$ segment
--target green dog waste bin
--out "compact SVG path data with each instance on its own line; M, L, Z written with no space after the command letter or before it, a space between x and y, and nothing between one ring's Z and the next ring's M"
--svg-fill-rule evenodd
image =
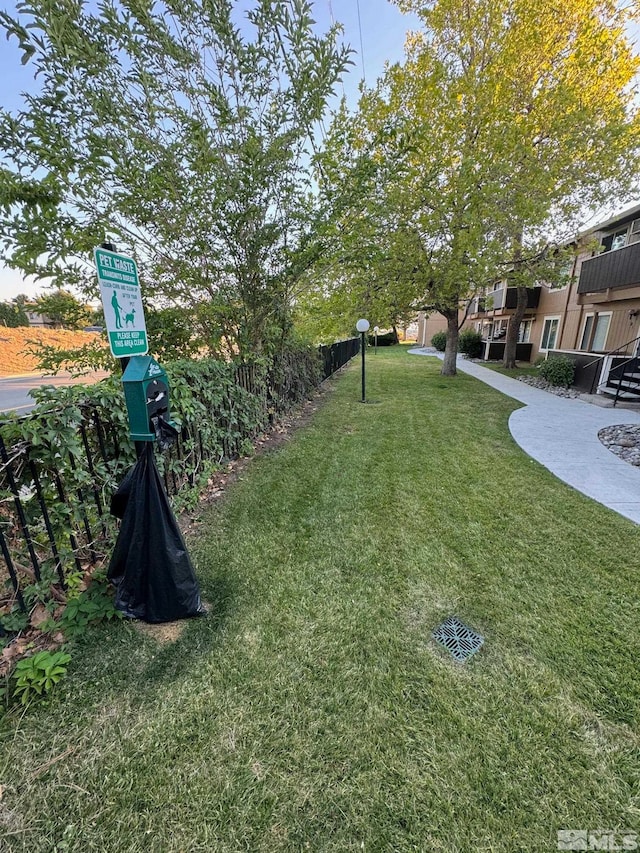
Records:
M152 425L152 418L161 419L170 424L169 391L167 375L161 366L150 355L131 356L122 378L128 414L131 439L136 442L151 442L156 440L156 434Z

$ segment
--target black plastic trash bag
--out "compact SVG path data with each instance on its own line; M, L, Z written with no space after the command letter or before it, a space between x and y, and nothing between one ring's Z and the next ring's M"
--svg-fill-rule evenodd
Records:
M146 443L142 454L135 465L127 474L111 502L111 512L123 520L109 565L108 578L116 587L115 607L126 616L152 623L162 623L205 614L205 609L201 602L198 584L183 538L171 508L156 467L152 443Z
M151 417L151 423L155 433L157 445L161 451L167 450L176 442L179 435L179 431L161 415Z
M117 490L113 495L110 502L110 514L121 520L123 520L130 495L133 478L138 465L134 465L126 474L119 486Z

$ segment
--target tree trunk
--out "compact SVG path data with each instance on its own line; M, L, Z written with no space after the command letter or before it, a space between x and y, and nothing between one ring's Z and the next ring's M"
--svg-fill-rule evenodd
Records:
M447 318L447 331L445 352L441 375L446 376L456 376L456 363L458 348L458 336L459 332L458 325L458 308L440 312Z
M510 320L507 331L503 364L504 368L513 369L516 367L516 351L519 328L526 312L528 297L526 286L517 286L517 302L516 309Z

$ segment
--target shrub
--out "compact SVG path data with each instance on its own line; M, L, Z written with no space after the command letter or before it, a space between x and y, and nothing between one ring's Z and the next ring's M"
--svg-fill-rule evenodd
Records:
M377 346L390 346L398 344L397 334L392 331L377 335ZM368 335L368 342L370 346L374 346L376 342L375 335Z
M573 381L575 370L575 364L571 359L566 356L551 356L541 364L539 369L541 376L554 386L558 386L569 387Z
M446 332L438 332L433 335L431 341L431 345L440 352L444 352L446 347Z
M460 333L458 341L458 351L466 355L470 358L481 358L483 346L481 334L473 330L467 329Z

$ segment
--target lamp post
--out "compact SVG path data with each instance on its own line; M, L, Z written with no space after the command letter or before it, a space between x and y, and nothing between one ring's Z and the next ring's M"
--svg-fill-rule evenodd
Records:
M365 403L365 333L369 330L370 326L369 321L363 318L357 321L356 326L357 331L361 334L362 369L362 395L361 402Z
M379 328L380 327L376 326L374 328L374 355L377 355L377 340L378 336Z

